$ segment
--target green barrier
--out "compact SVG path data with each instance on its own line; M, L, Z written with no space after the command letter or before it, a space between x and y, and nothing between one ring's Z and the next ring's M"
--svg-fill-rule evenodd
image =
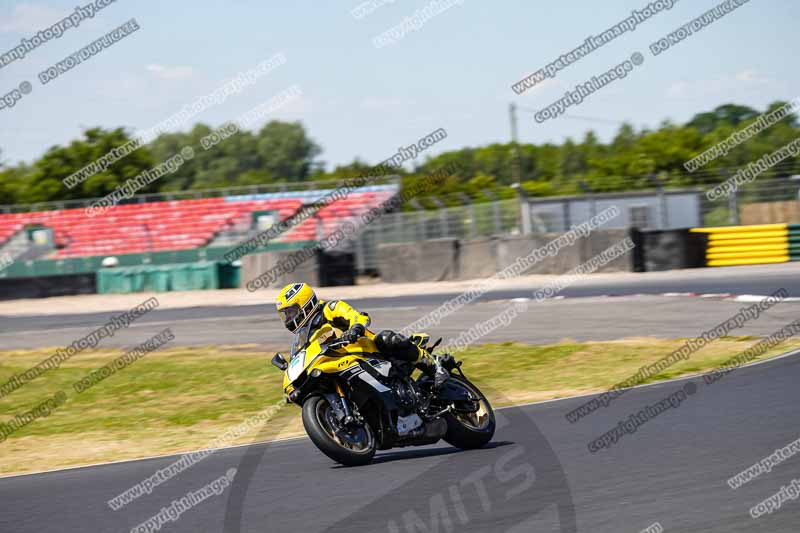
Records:
M788 224L789 256L791 261L800 261L800 224Z
M102 269L102 260L110 255L60 259L46 259L16 262L0 272L0 278L20 278L93 273ZM119 262L119 267L146 265L169 265L210 261L225 262L224 254L232 249L228 247L210 247L185 250L114 255ZM286 250L291 251L316 245L315 241L297 241L288 243L279 242L270 244L252 251L251 253Z
M224 265L219 262L197 262L171 265L147 265L128 267L103 268L97 271L97 293L102 294L115 294L139 292L156 292L202 290L228 288L220 282L221 278L220 271L224 269L226 273L226 284L230 284L232 280L238 280L238 276L234 272L240 269L231 265Z

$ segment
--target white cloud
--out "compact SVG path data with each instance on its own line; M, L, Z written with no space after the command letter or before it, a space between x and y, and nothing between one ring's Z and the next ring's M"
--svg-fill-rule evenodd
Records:
M547 78L528 89L518 97L524 99L538 99L548 100L554 96L563 97L564 91L568 88L564 82L556 78ZM508 86L503 83L497 84L497 100L503 102L507 102L509 97Z
M12 14L7 18L0 19L0 32L7 33L15 33L28 34L37 32L51 26L68 15L69 11L41 6L37 6L29 4L19 4L15 8Z
M727 76L715 79L688 81L676 81L669 85L665 93L668 98L681 100L686 99L695 99L709 97L725 97L729 99L734 99L741 94L746 94L755 89L752 85L772 85L774 81L760 76L756 70L743 70L732 76Z
M730 94L735 88L736 82L729 78L722 78L713 80L681 81L673 82L667 89L667 97L675 99L692 99L713 96L719 96L725 94Z
M566 85L560 80L556 78L548 78L537 84L532 88L527 90L526 93L533 94L540 92L555 91L559 92L566 88Z
M683 81L678 81L670 84L666 91L666 95L670 98L680 99L681 98L685 98L689 92L691 88L689 82Z
M147 65L146 69L156 77L165 80L182 80L187 79L193 76L193 70L191 67L181 66L170 67L157 64Z
M746 83L750 83L765 84L770 82L769 78L759 77L758 72L754 70L744 70L736 74L736 80L742 82Z
M248 127L248 129L256 131L261 128L264 124L274 120L291 121L298 120L302 117L314 114L314 101L304 93L300 96L292 99ZM253 103L253 105L247 104L247 109L251 109L269 100L273 96L270 96L262 102Z

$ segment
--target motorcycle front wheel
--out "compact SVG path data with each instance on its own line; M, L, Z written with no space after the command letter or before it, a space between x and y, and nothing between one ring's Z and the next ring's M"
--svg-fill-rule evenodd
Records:
M368 423L354 427L344 427L339 424L327 399L321 396L312 396L305 401L302 408L302 418L304 427L308 435L317 448L334 461L346 466L358 466L370 463L374 457L377 447L375 436Z

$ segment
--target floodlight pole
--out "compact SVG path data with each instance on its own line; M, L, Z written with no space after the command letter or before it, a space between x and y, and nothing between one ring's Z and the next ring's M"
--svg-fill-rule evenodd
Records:
M509 104L509 115L511 135L512 164L511 169L513 183L519 185L520 181L520 166L518 140L517 113L516 115L517 107L513 102Z

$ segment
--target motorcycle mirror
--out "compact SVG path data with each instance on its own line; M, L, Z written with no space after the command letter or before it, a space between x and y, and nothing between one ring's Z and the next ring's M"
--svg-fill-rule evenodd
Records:
M433 345L428 348L429 353L432 353L435 348L442 342L443 338L440 337Z
M276 367L282 371L284 371L288 368L288 364L281 353L276 353L273 357L271 361L272 365Z

